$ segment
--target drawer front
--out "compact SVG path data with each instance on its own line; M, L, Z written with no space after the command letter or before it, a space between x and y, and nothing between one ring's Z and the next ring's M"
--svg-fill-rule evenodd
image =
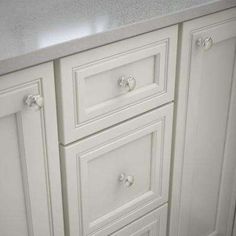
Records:
M121 227L167 201L168 195L169 169L171 145L172 117L173 105L170 104L166 106L131 120L98 134L65 147L61 146L62 166L66 204L68 217L67 227L71 236L80 234L84 236L88 234L103 235Z
M113 234L110 235L112 236L162 236L166 236L167 218L167 205L162 206L162 207L143 217Z
M60 141L65 144L93 133L160 105L173 100L176 57L177 31L177 25L172 27L132 38L81 53L68 57L60 59L55 63L56 75L59 81L57 89L59 100L59 110L60 122L63 129L60 135Z

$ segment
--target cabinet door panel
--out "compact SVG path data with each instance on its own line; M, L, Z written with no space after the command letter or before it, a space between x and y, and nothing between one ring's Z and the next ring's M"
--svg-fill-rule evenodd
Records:
M65 211L68 216L66 220L67 234L71 236L81 235L85 236L89 234L99 236L107 235L124 226L168 201L170 153L171 149L172 111L174 105L170 104L163 107L142 115L102 132L67 146L61 146L61 157Z
M56 122L55 102L52 64L48 63L43 65L7 75L0 78L0 174L0 235L9 236L17 235L22 236L63 235L62 205L61 196L60 177ZM30 108L24 103L25 97L31 94L44 96L44 106L38 110Z
M232 189L236 183L234 176L236 164L235 156L236 152L236 142L235 121L236 109L235 105L236 101L236 78L235 61L236 39L236 9L231 10L185 23L183 27L182 51L181 56L180 78L178 96L176 133L175 156L173 183L172 207L171 218L171 235L176 236L176 228L179 236L196 236L231 235L230 226L233 219L230 215L230 209L235 199ZM204 40L211 36L213 43L211 48L207 49L204 44L200 45L197 43L199 39Z
M26 215L24 198L23 183L21 173L21 169L19 155L19 150L17 136L17 119L15 115L10 115L0 119L0 131L1 129L0 142L1 146L0 151L0 187L1 191L0 198L0 208L1 216L0 223L1 229L0 231L2 235L18 235L22 236L28 234Z

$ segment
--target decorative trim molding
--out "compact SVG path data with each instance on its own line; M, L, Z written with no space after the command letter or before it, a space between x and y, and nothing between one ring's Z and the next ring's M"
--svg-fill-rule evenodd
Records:
M164 147L165 127L165 117L164 117L140 128L133 130L128 133L124 133L118 137L117 137L90 149L85 152L76 155L77 177L77 194L79 206L78 212L80 212L80 217L79 222L82 233L83 236L93 234L119 222L130 216L135 214L140 211L144 211L148 206L153 205L154 208L161 204L160 202L162 198L163 188L162 184L163 170ZM87 204L84 203L86 197L81 195L83 191L81 183L86 176L81 175L81 157L86 164L84 157L90 153L94 153L97 149L104 148L108 145L118 143L121 139L126 137L130 135L134 135L140 131L144 130L146 129L150 129L142 134L136 137L132 138L128 143L139 139L147 135L147 134L151 134L152 152L152 158L149 160L153 163L156 158L160 157L159 164L158 166L156 162L153 166L151 165L152 170L151 172L150 179L151 189L147 192L140 196L134 200L136 202L129 202L115 210L109 213L108 213L92 222L88 222L84 215L87 210L85 208ZM138 206L128 212L122 213L124 210L127 211L127 209L133 206L134 204ZM103 225L99 227L96 226L106 221L106 226ZM108 222L107 221L112 215L114 219ZM97 229L94 231L92 227L96 227ZM119 144L115 149L120 148ZM157 170L157 166L159 175L157 176ZM158 188L155 187L158 182ZM118 213L119 217L115 217ZM160 147L156 147L157 144ZM100 158L98 156L94 158ZM83 165L83 170L85 167Z
M144 102L147 102L162 96L167 93L167 85L169 80L168 76L169 46L170 40L171 39L167 38L162 40L151 43L140 47L110 56L102 59L85 64L77 67L72 67L73 93L74 119L75 123L75 128L78 129L91 123L95 122L99 122L107 116L115 116L119 112L121 112L129 108L129 107L138 105ZM149 49L153 48L155 47L163 47L165 51L161 51L157 54L153 53L144 57L141 57L136 60L132 60L132 61L128 63L134 63L141 60L154 56L154 61L158 54L164 54L160 58L164 66L163 83L163 89L154 93L154 88L155 90L160 86L156 82L157 88L152 87L154 84L145 87L147 88L150 87L149 89L151 94L145 97L141 97L127 104L111 110L99 115L97 115L84 121L79 121L79 117L82 112L86 114L88 109L81 107L81 105L77 102L82 98L78 95L83 88L79 88L77 83L78 79L76 74L79 70L83 70L87 69L92 66L98 65L104 63L126 56L130 54ZM102 102L103 106L107 106L107 103L117 99L113 98L108 101ZM97 106L101 106L101 104L93 105L93 108ZM155 74L153 80L155 80ZM143 87L139 89L144 89ZM89 109L92 109L91 106ZM155 64L154 69L155 71ZM112 104L108 105L111 106ZM103 71L106 72L106 70ZM150 91L153 90L153 92Z

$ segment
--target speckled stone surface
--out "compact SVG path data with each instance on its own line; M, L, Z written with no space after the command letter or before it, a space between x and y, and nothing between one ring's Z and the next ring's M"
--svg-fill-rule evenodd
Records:
M0 0L0 74L4 74L13 71L68 55L91 48L95 47L160 28L221 10L236 6L236 0L223 0L219 1L211 0L19 0Z

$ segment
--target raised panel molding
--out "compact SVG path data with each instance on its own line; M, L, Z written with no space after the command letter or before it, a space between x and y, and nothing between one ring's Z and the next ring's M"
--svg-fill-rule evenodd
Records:
M72 69L72 75L74 79L74 103L75 101L74 109L75 118L76 123L74 128L78 128L88 124L96 119L101 119L106 116L110 115L114 115L121 110L123 110L132 105L138 104L144 99L146 100L161 96L167 93L167 85L171 78L168 78L168 64L169 39L158 41L141 47L130 50L128 52L116 54L116 55L104 58ZM131 64L154 56L153 75L153 83L136 89L132 94L127 93L117 94L120 97L114 96L114 97L95 105L88 107L84 104L87 96L92 96L92 94L85 94L86 88L85 81L91 79L90 77L124 66L128 66ZM158 64L156 61L159 57ZM118 85L116 81L114 85ZM117 81L119 78L116 78Z
M55 71L57 79L58 111L59 124L61 128L59 134L60 142L64 145L97 132L128 119L164 104L170 102L174 99L174 89L178 26L175 25L161 30L114 43L101 47L60 59L55 61ZM119 79L123 76L127 77L133 75L137 81L135 89L129 92L118 85ZM143 67L142 71L139 67Z
M80 234L84 236L88 235L106 235L148 212L164 203L168 201L168 185L170 157L170 143L172 120L172 103L164 107L124 123L92 137L67 146L61 146L63 185L64 190L63 194L66 207L65 211L68 218L66 221L67 234L71 236ZM88 189L91 183L88 177L90 163L96 160L101 161L106 154L111 156L112 151L128 148L133 142L144 139L151 137L151 147L145 146L146 149L151 152L151 159L145 160L150 162L150 176L148 178L148 189L140 192L125 202L118 206L112 205L108 207L108 211L99 216L95 219L90 220L89 213L89 200ZM129 162L129 168L132 174L132 167ZM139 176L135 176L141 180L142 171ZM113 162L118 161L117 157ZM73 218L73 221L68 220ZM108 194L115 194L111 192Z
M136 130L126 134L130 138L126 140L126 136L119 137L119 140L113 140L113 144L109 143L103 145L106 147L99 147L95 150L82 155L77 156L77 166L80 166L80 175L78 181L81 181L81 187L79 191L82 193L82 199L81 207L77 210L81 211L83 205L83 211L84 215L81 215L83 221L83 225L87 225L86 228L89 233L106 225L115 220L121 220L132 210L134 215L139 208L144 208L146 204L148 205L153 204L155 205L163 201L162 189L163 187L158 185L162 182L162 177L163 167L161 163L163 163L163 154L160 153L156 154L157 150L162 150L163 149L160 144L163 143L164 132L164 120L159 123L154 124L142 130ZM150 162L153 165L151 169L150 177L150 190L149 190L138 197L118 208L109 213L102 216L91 222L89 222L87 215L90 209L86 209L88 196L86 194L89 182L87 174L88 162L95 158L99 158L99 156L114 149L116 149L120 146L126 144L126 145L133 141L132 136L136 139L140 138L148 134L152 134L152 149L154 150ZM157 155L161 157L160 163L154 164L157 162L156 157ZM138 132L140 135L139 137ZM158 184L157 179L159 182Z
M33 186L36 184L32 182L32 172L33 170L28 158L33 158L29 155L27 145L30 145L28 139L36 138L40 133L34 134L37 136L33 136L26 130L28 130L27 126L30 125L26 120L32 119L31 112L33 111L27 111L27 109L23 103L24 97L21 99L18 98L19 103L20 101L24 107L24 108L16 113L17 127L19 137L18 137L20 156L21 170L23 186L25 197L26 214L27 218L28 234L30 236L36 235L40 235L40 230L38 226L39 222L36 216L38 210L35 208L35 198ZM51 209L52 209L50 194L48 170L48 157L45 142L45 137L42 137L43 146L42 145L44 156L43 160L46 179L47 206L49 217L48 215L48 221L50 232L49 236L52 236L54 231L52 223L53 222ZM12 93L16 93L20 90L22 90L23 94L43 94L42 83L42 78L30 82L23 85L17 86L8 90L9 95L12 97ZM45 134L45 129L44 120L45 118L43 110L40 110L40 122L41 134ZM39 182L46 180L40 179L37 184L42 184ZM11 102L13 100L8 98ZM30 93L25 91L29 90ZM29 137L25 136L29 134ZM38 162L37 165L41 165ZM37 203L36 207L38 207Z

